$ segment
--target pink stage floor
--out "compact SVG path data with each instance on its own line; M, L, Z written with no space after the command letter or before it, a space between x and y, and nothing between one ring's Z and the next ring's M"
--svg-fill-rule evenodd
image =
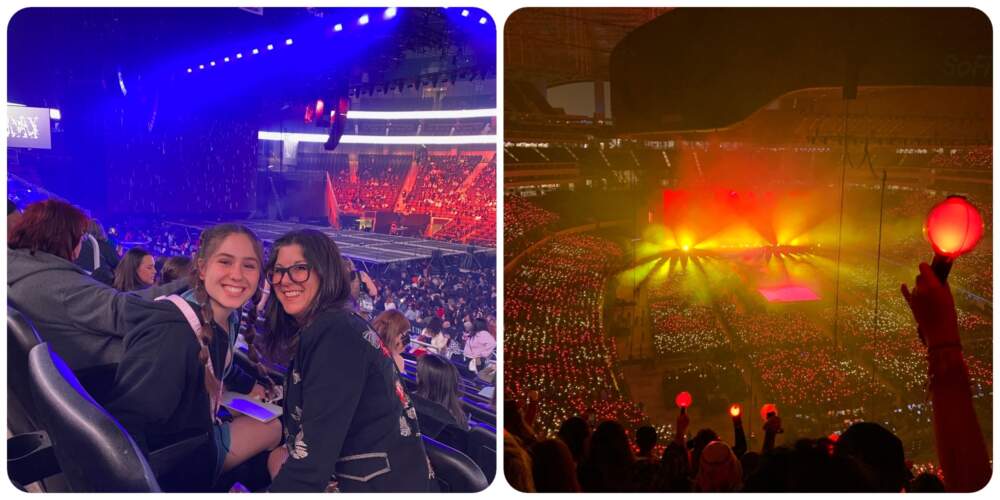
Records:
M810 289L804 286L798 285L787 285L787 286L760 288L758 290L768 301L773 303L792 302L815 301L821 299L818 295Z

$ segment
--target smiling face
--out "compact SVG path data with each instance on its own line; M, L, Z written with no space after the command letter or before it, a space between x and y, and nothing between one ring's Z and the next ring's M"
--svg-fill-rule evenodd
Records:
M142 259L136 272L139 281L145 285L150 286L154 284L155 280L156 272L154 260L151 255L145 255Z
M278 250L272 283L275 295L285 312L293 317L300 325L304 323L306 311L318 295L320 284L319 276L315 269L309 268L308 272L301 266L310 266L306 259L301 245L293 243L282 247ZM278 272L284 270L288 272ZM304 277L308 273L308 278Z
M261 270L261 263L250 238L246 234L235 233L228 235L209 256L198 261L199 277L204 283L218 321L219 317L225 318L234 310L240 308L250 299L258 286Z

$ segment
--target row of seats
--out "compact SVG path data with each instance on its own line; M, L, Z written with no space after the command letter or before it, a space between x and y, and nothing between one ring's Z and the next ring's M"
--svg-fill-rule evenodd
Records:
M8 439L8 473L13 483L21 489L35 482L46 491L79 492L158 492L157 471L166 471L191 451L190 443L200 442L201 438L194 438L151 453L149 457L144 456L124 429L87 391L76 376L38 334L28 319L8 305L8 427L13 436ZM490 483L474 459L450 446L425 435L425 447L441 490L449 492L473 492L482 490Z

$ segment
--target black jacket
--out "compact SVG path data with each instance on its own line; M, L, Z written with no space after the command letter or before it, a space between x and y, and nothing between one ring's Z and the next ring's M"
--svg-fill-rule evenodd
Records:
M185 439L201 435L211 436L213 421L210 415L210 400L205 388L205 371L198 357L200 345L187 321L175 305L167 301L157 301L130 312L130 320L137 324L125 337L123 353L107 408L131 436L146 456L151 452ZM205 444L173 470L157 478L165 491L207 491L215 478L216 455L214 439L206 439ZM230 336L213 323L214 331L210 351L216 376L223 376ZM223 381L229 390L246 393L252 389L255 378L243 372L234 363Z
M283 422L289 457L272 483L270 491L289 492L322 492L335 480L340 491L396 491L413 492L430 491L436 487L417 424L416 412L400 382L391 357L373 330L357 315L343 309L322 312L299 336L298 347L290 363L285 385Z
M426 398L416 393L412 393L411 398L418 415L423 433L431 437L436 436L439 431L449 424L460 428L461 426L455 417L446 407L441 404Z

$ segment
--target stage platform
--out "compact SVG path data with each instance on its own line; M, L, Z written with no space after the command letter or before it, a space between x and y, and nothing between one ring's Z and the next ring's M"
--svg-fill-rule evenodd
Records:
M372 264L385 264L410 261L430 258L435 250L440 250L442 256L463 255L471 248L475 254L495 253L496 248L474 246L444 241L351 230L339 230L329 227L280 221L260 220L238 220L231 222L244 225L251 229L269 245L282 235L292 230L305 228L318 230L330 236L337 244L342 254L354 260ZM207 227L218 224L218 221L196 220L194 221L171 221L166 223L200 231Z

